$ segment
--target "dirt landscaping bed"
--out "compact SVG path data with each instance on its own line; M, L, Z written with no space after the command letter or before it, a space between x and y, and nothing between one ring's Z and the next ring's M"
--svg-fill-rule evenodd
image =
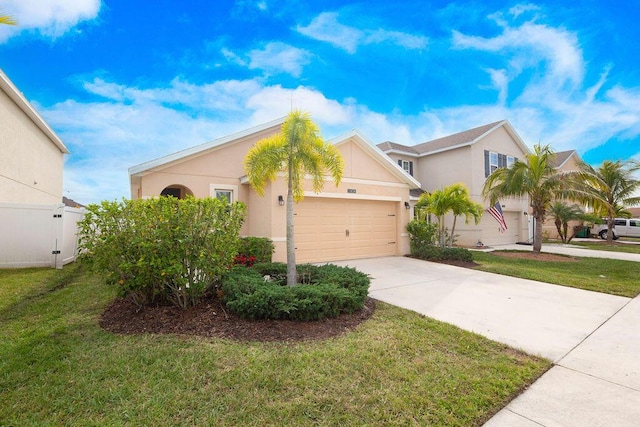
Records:
M105 311L100 320L101 327L111 332L123 334L140 334L144 333L193 335L197 336L226 338L244 341L257 341L261 342L319 340L334 337L352 330L371 316L375 309L375 300L367 297L363 309L354 313L341 315L336 318L318 321L302 322L283 320L245 320L230 312L219 299L212 299L186 310L171 306L145 307L139 311L132 302L122 299L116 299Z

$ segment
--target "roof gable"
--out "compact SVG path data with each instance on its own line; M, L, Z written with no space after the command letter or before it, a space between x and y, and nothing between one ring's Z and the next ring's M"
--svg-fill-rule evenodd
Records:
M575 150L566 150L568 151L555 152L551 160L551 164L554 168L559 169L563 167L571 158L571 157L575 156L577 164L580 162L580 158Z
M49 126L40 115L0 68L0 88L30 119L47 137L63 154L69 154L69 151L62 141Z
M474 144L493 132L502 127L506 130L515 142L523 152L528 153L529 149L511 125L507 120L502 120L474 128L461 132L422 143L411 147L393 143L387 142L377 145L386 153L409 153L414 152L420 157L454 149Z
M389 157L377 147L365 136L359 131L354 129L354 130L329 140L328 142L338 146L347 142L351 141L358 145L363 151L380 164L388 171L400 181L406 183L412 188L420 188L421 184L414 178L408 174L401 168Z
M129 175L134 175L143 173L152 169L168 166L172 164L186 160L195 156L202 155L211 150L221 148L227 145L233 144L251 135L282 126L284 122L284 117L276 120L252 127L220 138L161 157L129 168Z

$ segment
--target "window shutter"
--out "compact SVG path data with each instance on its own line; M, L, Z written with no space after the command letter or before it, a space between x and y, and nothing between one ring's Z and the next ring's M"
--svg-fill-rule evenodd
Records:
M505 167L506 165L506 155L502 154L498 154L498 167Z
M402 168L402 161L400 158L398 161L398 165Z
M412 177L413 175L413 163L411 160L409 163L409 172Z
M485 178L489 176L490 174L489 154L489 152L488 150L484 150L484 156L485 174Z

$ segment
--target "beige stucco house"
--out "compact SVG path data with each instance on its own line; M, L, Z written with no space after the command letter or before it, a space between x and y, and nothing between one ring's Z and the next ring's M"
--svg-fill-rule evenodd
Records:
M308 185L304 200L295 205L296 262L316 262L390 255L403 255L409 252L409 242L405 227L411 216L410 201L410 190L420 188L420 183L379 150L358 131L353 131L329 141L339 149L345 161L342 183L337 188L328 177L323 191L315 194ZM129 168L132 199L164 195L204 197L208 196L243 202L247 205L248 214L240 234L271 238L276 246L274 261L285 261L286 210L283 201L286 195L286 184L282 176L267 186L265 196L259 196L248 184L243 167L243 161L248 151L258 140L278 132L283 122L282 118L171 155Z
M3 159L0 163L0 202L5 203L38 204L58 204L62 203L63 185L63 155L70 153L63 143L5 74L0 69L0 145L3 150Z
M381 143L377 146L405 171L417 179L422 185L422 190L429 192L457 183L463 183L468 187L472 199L488 208L488 203L481 195L484 182L491 172L499 167L508 166L518 158L522 159L530 151L509 122L505 120L489 124L413 146L408 146L390 142ZM475 225L472 220L468 225L459 219L456 226L457 244L463 246L473 246L480 242L486 245L506 244L529 240L531 235L531 222L527 198L509 198L500 201L508 229L503 233L494 218L485 212L479 225ZM446 219L451 227L452 217ZM414 197L412 204L418 199Z
M556 152L552 160L552 165L558 172L568 172L578 170L581 162L580 156L578 154L575 150L568 150L566 151ZM553 218L547 214L547 218L543 225L543 235L545 238L558 239L559 237ZM570 237L574 226L579 225L579 221L571 221L569 224L569 235ZM575 203L570 201L565 201L562 203L571 204Z

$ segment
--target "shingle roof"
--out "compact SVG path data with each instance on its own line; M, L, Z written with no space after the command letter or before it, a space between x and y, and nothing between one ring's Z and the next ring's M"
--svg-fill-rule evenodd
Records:
M454 134L436 139L413 146L408 146L387 141L377 145L381 150L386 152L391 151L400 151L420 155L442 150L474 142L477 139L498 126L506 122L504 120L495 122Z
M377 145L377 147L381 149L383 152L386 151L392 150L397 151L401 151L413 154L419 154L415 149L414 147L407 146L400 144L395 143L388 141L387 141Z
M501 123L503 121L498 121L485 125L481 126L461 132L433 140L419 144L413 147L414 150L420 154L436 151L472 142L492 129Z
M568 150L566 151L557 152L556 151L555 156L553 156L550 163L555 168L557 168L564 164L575 152L575 150Z

